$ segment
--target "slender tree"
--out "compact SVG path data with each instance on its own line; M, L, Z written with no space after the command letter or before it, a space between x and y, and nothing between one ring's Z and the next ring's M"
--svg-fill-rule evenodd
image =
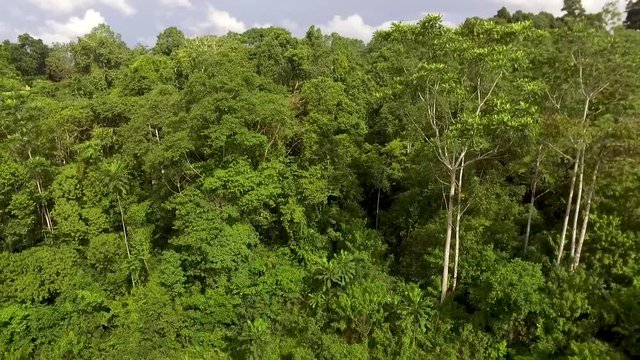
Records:
M104 178L107 183L107 186L110 193L115 194L119 212L124 242L129 262L131 262L131 254L130 245L128 239L127 227L125 219L124 211L121 200L123 196L127 194L130 180L125 164L120 159L115 159L110 162L103 165L102 169ZM132 286L136 287L136 281L132 272L131 275Z
M525 234L524 249L524 254L526 255L528 250L531 231L532 220L535 209L535 202L537 195L537 188L538 186L541 163L543 156L542 152L543 150L543 145L539 145L537 152L534 174L531 183L529 206L527 218L527 222Z

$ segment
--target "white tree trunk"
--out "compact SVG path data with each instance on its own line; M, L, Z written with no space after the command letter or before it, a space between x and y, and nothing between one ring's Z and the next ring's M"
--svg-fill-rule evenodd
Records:
M131 254L129 245L128 240L127 231L124 216L123 210L121 205L120 198L118 194L116 194L117 198L118 205L121 217L122 228L123 230L124 240L128 258L128 260L131 260ZM131 278L132 284L135 288L135 280L133 274L131 274Z
M377 195L376 210L375 228L376 230L378 229L379 217L380 196L381 191L380 187L378 187Z
M576 205L575 205L573 222L571 244L570 252L572 259L575 255L575 250L577 235L578 227L578 223L581 207L582 193L584 185L584 166L585 150L583 147L579 156L579 163L578 186L578 190L576 198Z
M455 195L456 183L456 169L453 165L449 168L450 178L450 187L447 211L447 228L445 242L443 265L443 270L441 286L441 297L440 302L444 303L447 293L449 281L449 276L450 250L453 225L453 200Z
M579 265L581 253L586 235L589 220L590 210L595 189L600 162L598 161L595 167L593 172L591 185L588 193L584 216L579 239L571 268L574 271Z
M43 216L45 221L45 225L50 232L53 232L53 228L49 210L47 204L45 203L42 210ZM38 191L38 194L42 196L43 192L43 188L41 184L39 179L36 179L36 183ZM28 152L29 159L33 159L32 156L31 150L29 147Z
M464 155L462 158L457 186L457 210L455 226L455 239L454 262L454 269L452 289L455 291L457 285L458 273L459 256L460 238L460 223L462 214L461 203L461 194L463 178L464 164Z
M46 224L46 226L49 232L53 233L53 227L51 217L47 204L45 203L43 207L43 211Z
M559 248L558 255L556 262L559 265L561 262L563 256L566 239L566 235L569 221L571 213L571 209L573 202L573 198L575 186L579 164L579 156L580 152L578 149L578 153L576 156L573 170L570 183L570 187L568 196L567 200L567 204L565 213L561 235Z
M45 222L45 226L47 227L48 231L53 232L53 228L49 210L48 211L48 205L47 207L46 201L43 206L42 211ZM42 186L39 180L36 180L37 188L38 188L38 192L42 197L43 191Z
M532 218L534 210L534 205L536 197L536 192L538 180L540 163L541 163L542 154L541 150L543 149L541 145L538 150L538 154L536 162L535 171L532 183L530 202L525 238L524 247L524 254L527 254L530 236L531 225L532 223Z

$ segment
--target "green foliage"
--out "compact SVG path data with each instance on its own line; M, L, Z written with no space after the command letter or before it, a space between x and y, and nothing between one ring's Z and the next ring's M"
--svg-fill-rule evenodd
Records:
M47 59L50 49L45 45L41 39L36 39L26 33L18 36L17 43L12 43L7 40L4 41L3 45L6 50L8 60L23 77L32 77L45 75L45 60Z
M99 69L108 70L117 68L123 65L127 60L129 51L119 34L114 33L112 29L106 24L100 24L93 29L86 35L78 39L76 43L71 45L71 49L74 59L74 64L79 71L87 73L94 69Z
M579 17L584 16L585 12L586 12L582 4L581 0L563 0L563 6L561 10L565 13L565 17L570 17L575 18Z
M481 318L482 323L489 325L499 336L506 336L511 342L515 336L526 337L526 322L544 308L544 299L540 291L544 284L544 279L538 265L529 263L519 260L514 260L505 264L496 264L495 268L482 275L481 282L475 289L471 289L470 297L473 304L478 308L482 309Z
M174 76L173 69L173 65L171 61L165 57L161 57L150 55L141 55L130 65L129 70L123 77L123 81L122 88L127 94L137 96L142 95L161 85L168 84L172 84Z
M2 291L1 299L3 303L38 304L53 304L59 296L67 294L80 283L84 275L78 266L80 258L77 252L72 247L62 247L58 248L48 247L36 247L17 254L3 253L0 262L2 269L0 275Z
M622 359L639 357L640 233L638 73L640 36L615 25L615 12L611 3L598 14L587 14L580 1L564 1L563 17L502 9L490 20L472 18L455 27L445 26L440 16L428 16L416 23L400 23L377 32L369 44L311 27L301 39L278 27L251 29L242 34L188 38L174 26L161 32L153 49L131 48L105 23L70 44L47 45L25 33L0 45L0 359L547 359ZM575 193L569 208L572 221L578 195L583 205L568 228L565 259L580 256L579 267L556 261L570 188ZM451 236L450 259L444 257L443 244L448 232ZM581 251L569 254L573 229ZM635 5L630 2L626 26L632 29ZM582 173L572 182L575 161Z
M160 33L157 36L156 44L152 50L154 54L169 56L174 52L182 47L185 43L185 37L182 31L175 27L168 27Z
M46 73L49 80L57 82L70 78L74 74L73 56L71 52L71 47L68 45L59 45L59 44L52 47L48 57L46 59Z

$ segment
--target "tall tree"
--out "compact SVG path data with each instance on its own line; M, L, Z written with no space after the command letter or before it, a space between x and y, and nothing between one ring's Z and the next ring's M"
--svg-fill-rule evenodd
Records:
M186 40L183 32L175 27L168 27L157 35L156 43L152 50L154 54L169 56L174 52L179 49L185 44Z
M508 130L524 125L531 120L532 108L528 106L505 108L498 105L515 94L526 90L522 88L511 88L509 84L524 85L527 81L512 69L526 66L526 56L513 56L519 53L525 37L532 35L532 29L526 25L514 25L505 27L482 21L469 21L458 29L452 31L444 27L439 17L427 17L414 27L398 27L380 36L399 37L402 30L408 36L421 39L422 43L416 44L414 69L403 69L408 74L402 83L405 93L415 105L403 115L433 150L446 172L446 193L442 194L447 200L446 233L445 237L441 291L441 302L445 301L449 286L449 261L452 236L456 226L455 196L462 188L463 171L472 164L496 154L499 148L508 144L498 142L499 136L491 138L489 134L500 129L504 140L508 142ZM439 51L423 53L418 49L433 48ZM465 56L453 56L463 52Z
M564 16L568 18L578 18L583 16L587 13L583 6L581 0L563 0L563 7L560 9L564 12Z
M568 60L569 67L563 72L555 70L560 76L556 76L555 81L560 81L549 94L549 99L554 105L554 110L573 120L577 131L569 135L572 139L575 155L570 155L573 165L565 215L560 239L557 263L561 261L564 254L565 241L570 217L573 210L573 223L571 234L570 256L574 257L579 228L579 218L581 210L584 181L585 163L588 158L589 129L603 114L604 109L614 109L631 99L625 96L608 96L618 88L626 88L633 77L633 66L635 55L622 45L619 37L600 29L595 29L589 25L587 21L577 21L561 32L566 36L556 40L562 49L558 48L554 55ZM598 113L593 112L595 104L599 106ZM558 60L553 60L559 66L565 66Z
M74 71L74 60L70 45L66 44L62 45L56 43L52 48L45 62L46 64L46 76L52 81L61 81L70 78Z
M49 49L47 45L45 45L41 39L37 39L26 33L25 33L18 36L17 43L12 43L5 39L4 46L7 49L9 60L22 75L26 77L40 76L45 75L45 61L49 53Z
M505 23L511 23L512 19L512 15L511 14L506 7L503 7L498 10L496 14L493 18L494 19L502 21Z
M92 29L89 33L79 38L76 43L71 45L71 50L74 60L74 64L79 71L86 73L90 72L92 68L107 70L115 69L125 64L129 57L129 50L119 34L116 34L109 25L101 24Z
M127 194L130 179L124 163L120 159L115 159L110 162L103 165L102 171L110 193L115 194L121 222L121 227L128 260L131 261L131 252L124 212L122 204L122 197ZM132 270L131 277L132 286L136 287L136 280Z

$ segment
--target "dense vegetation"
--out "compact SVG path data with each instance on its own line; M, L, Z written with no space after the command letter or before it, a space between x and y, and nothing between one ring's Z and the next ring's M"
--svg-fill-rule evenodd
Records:
M439 17L429 16L415 24L398 24L377 33L369 44L310 28L302 39L281 28L253 29L245 33L187 39L176 27L161 32L153 49L130 48L105 24L72 43L48 46L26 34L0 47L0 356L6 359L245 359L546 359L619 359L640 357L640 43L637 7L631 2L625 28L617 25L614 7L588 15L577 1L565 1L564 17L501 10L491 20L470 19L456 28L444 27Z

